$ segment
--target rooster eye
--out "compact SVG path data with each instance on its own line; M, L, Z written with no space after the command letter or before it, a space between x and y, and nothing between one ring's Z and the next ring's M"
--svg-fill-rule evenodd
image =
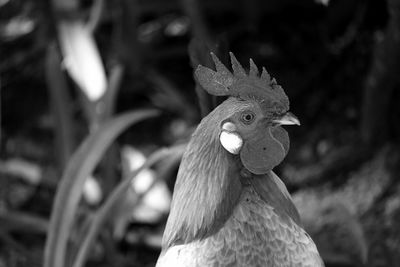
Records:
M246 124L249 124L253 122L255 118L255 114L253 112L247 111L243 113L242 113L241 117L241 121Z

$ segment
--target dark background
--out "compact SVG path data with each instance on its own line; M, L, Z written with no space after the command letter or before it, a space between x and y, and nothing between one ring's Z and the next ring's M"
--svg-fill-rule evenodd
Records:
M306 229L313 237L328 266L400 266L400 156L399 152L400 118L399 62L400 56L400 0L337 0L325 1L291 0L201 1L191 0L173 1L153 0L71 1L71 6L63 5L62 1L2 0L0 4L0 78L1 102L0 205L0 266L41 266L49 219L57 184L70 156L90 131L103 122L125 111L152 108L161 109L161 116L138 124L122 134L96 172L105 197L121 178L120 149L126 144L138 148L146 155L160 147L186 142L193 128L215 105L216 101L196 87L192 73L192 65L202 64L212 67L208 51L213 51L228 64L228 52L232 51L246 69L251 57L259 67L264 66L285 90L291 102L291 111L299 117L303 126L288 128L291 139L291 149L287 158L276 170L291 192L303 218ZM96 114L96 104L85 97L79 85L61 63L65 52L61 49L58 25L63 22L75 22L93 24L93 34L108 78L121 71L117 91L107 112ZM87 266L153 266L158 256L159 246L146 242L146 236L156 233L161 234L167 213L153 222L139 223L127 219L127 231L118 239L107 233L113 224L104 225L101 237L94 246L94 252L89 256ZM90 216L97 206L81 203L80 217ZM166 183L172 188L177 166L176 161ZM52 54L57 64L49 64ZM29 180L32 176L37 177L36 183ZM132 241L126 236L139 236Z

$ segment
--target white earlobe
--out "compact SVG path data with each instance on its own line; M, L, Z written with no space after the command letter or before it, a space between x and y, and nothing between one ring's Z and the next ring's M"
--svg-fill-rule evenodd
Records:
M237 133L231 132L222 131L220 135L220 142L223 147L229 152L232 154L239 154L243 144L243 140L242 139Z

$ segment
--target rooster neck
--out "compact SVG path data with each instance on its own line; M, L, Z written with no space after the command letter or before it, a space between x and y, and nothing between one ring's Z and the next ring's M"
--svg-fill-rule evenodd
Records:
M217 232L231 215L239 199L242 190L242 186L239 178L241 165L239 158L226 152L219 143L219 123L221 114L218 114L218 108L204 119L195 131L184 155L179 169L169 216L163 238L163 249L167 248L173 245L188 243L196 240L203 239Z

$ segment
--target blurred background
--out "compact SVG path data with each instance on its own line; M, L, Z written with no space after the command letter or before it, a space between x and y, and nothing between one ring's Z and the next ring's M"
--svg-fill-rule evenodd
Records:
M229 51L233 52L246 69L251 57L259 67L264 66L285 90L291 101L291 111L299 117L302 126L288 128L291 139L291 149L285 161L275 170L287 185L300 212L306 229L314 239L327 266L400 266L400 104L400 0L233 0L188 0L174 1L152 0L74 0L68 1L0 0L0 90L1 95L0 210L0 266L74 266L154 266L160 251L161 237L168 213L175 177L184 146L198 122L222 100L208 96L193 79L193 66L202 65L213 67L209 52L213 51L227 64ZM135 171L163 146L175 148L136 175Z

